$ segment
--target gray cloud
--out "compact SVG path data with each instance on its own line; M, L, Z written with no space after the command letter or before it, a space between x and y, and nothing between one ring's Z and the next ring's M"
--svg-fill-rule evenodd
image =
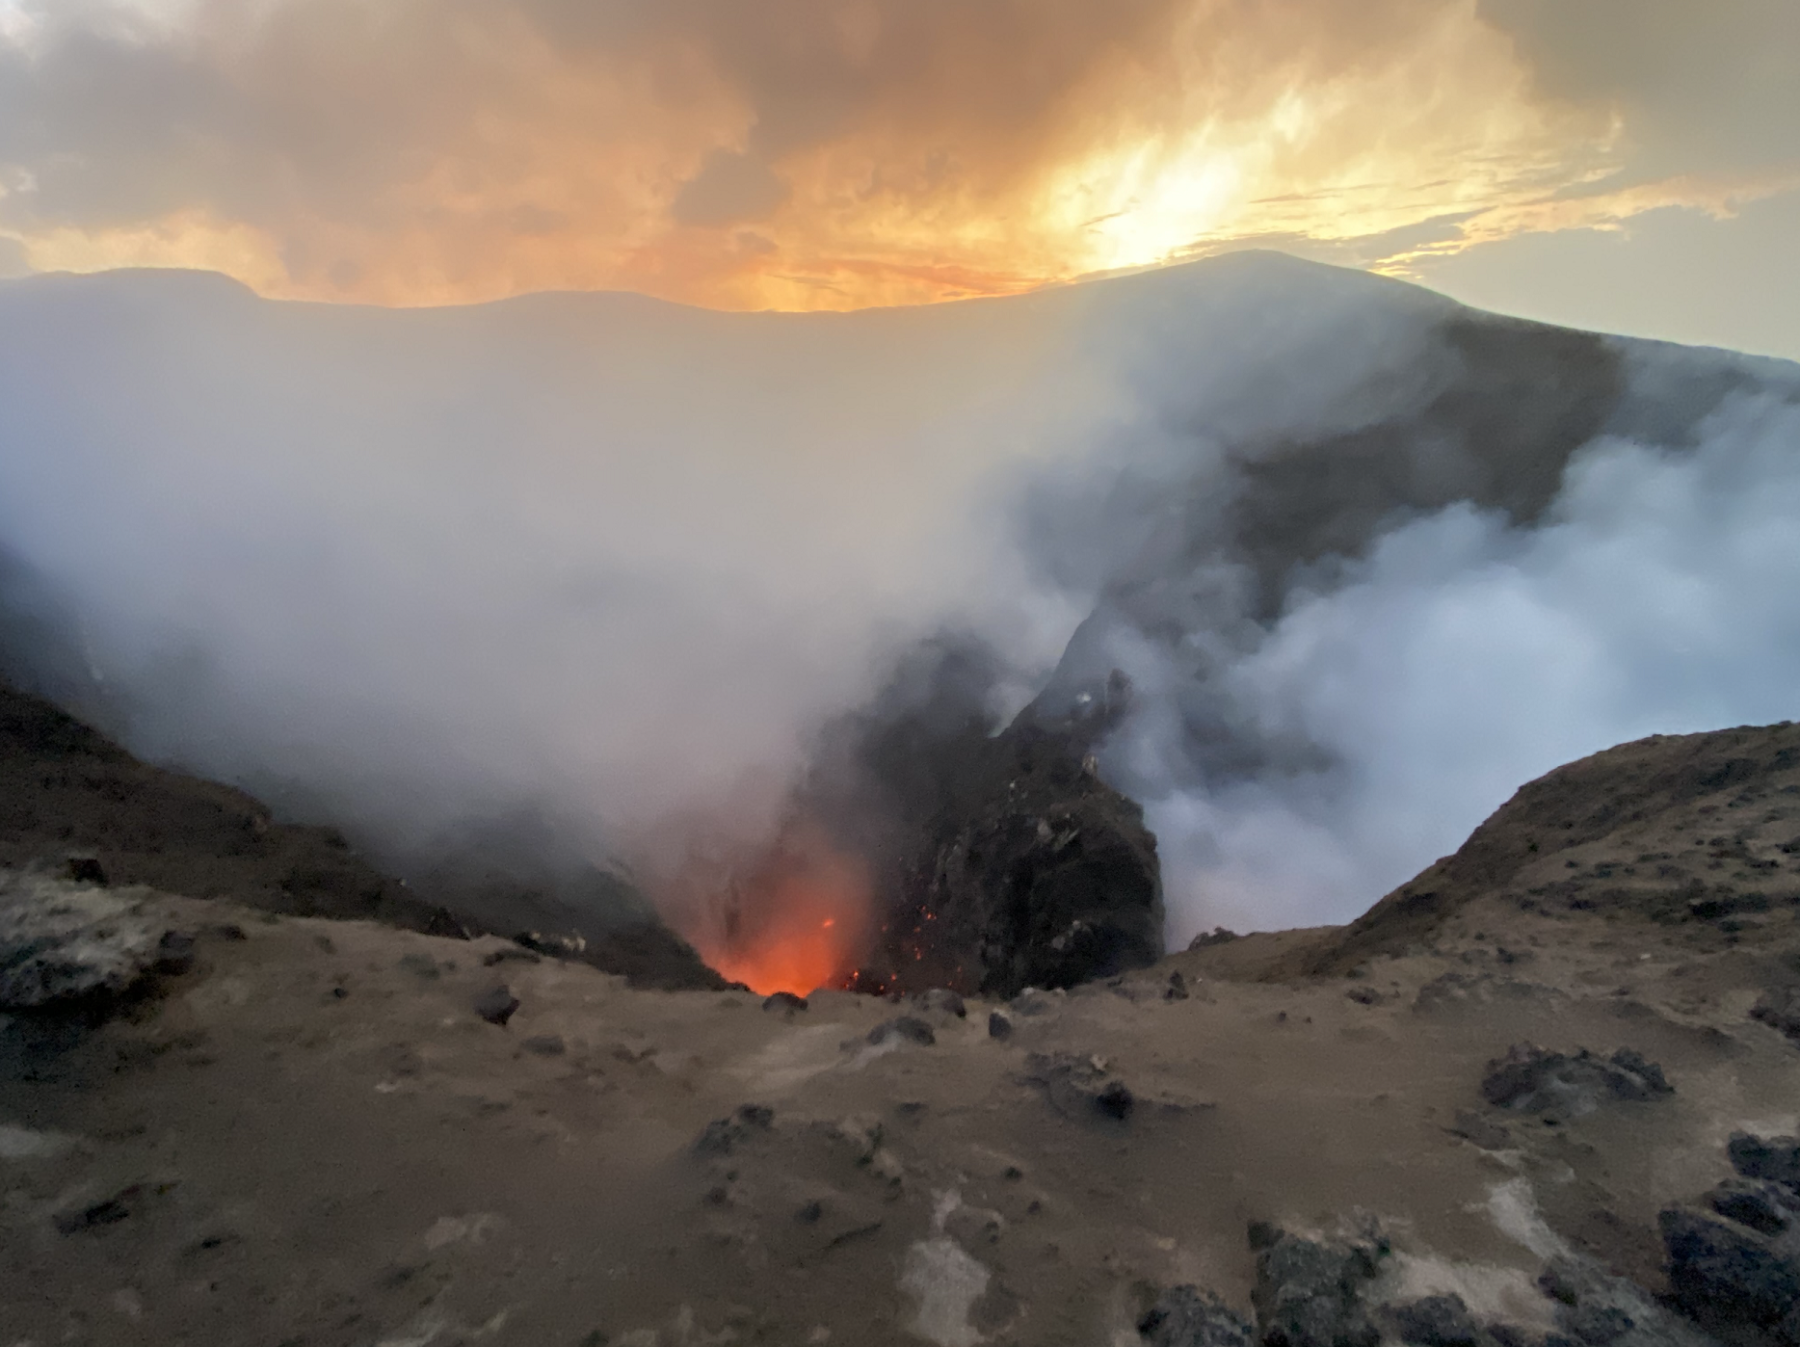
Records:
M1636 180L1683 173L1714 173L1800 163L1800 9L1786 0L1724 0L1699 6L1681 0L1480 0L1481 16L1514 37L1541 87L1554 97L1581 102L1612 102L1619 106L1631 152L1628 175Z

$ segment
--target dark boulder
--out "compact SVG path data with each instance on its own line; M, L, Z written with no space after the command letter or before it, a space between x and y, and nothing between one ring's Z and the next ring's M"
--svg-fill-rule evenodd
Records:
M1253 1336L1251 1326L1229 1308L1213 1293L1187 1284L1167 1289L1137 1322L1139 1337L1150 1347L1251 1347Z
M1350 1242L1311 1240L1261 1224L1251 1227L1251 1242L1256 1251L1256 1278L1252 1294L1262 1341L1268 1347L1376 1347L1381 1335L1368 1314L1363 1297L1387 1251L1383 1242Z
M484 1021L503 1028L521 1004L506 985L500 984L477 996L473 1004L474 1012Z
M1402 1340L1417 1347L1475 1347L1481 1333L1465 1302L1456 1294L1430 1296L1396 1307L1391 1313L1394 1329Z
M1491 1062L1482 1083L1483 1096L1489 1104L1515 1111L1580 1117L1607 1101L1645 1102L1664 1098L1674 1093L1660 1067L1630 1049L1619 1049L1609 1060L1583 1049L1573 1055L1548 1051L1530 1044L1515 1045L1504 1058Z
M1728 1156L1736 1172L1745 1178L1766 1180L1782 1184L1800 1193L1800 1137L1786 1136L1767 1138L1741 1132L1732 1134L1728 1143Z
M1752 1325L1769 1330L1779 1324L1800 1301L1800 1264L1764 1236L1728 1221L1677 1206L1664 1210L1658 1219L1667 1255L1670 1284L1675 1301L1683 1311L1704 1325Z
M1717 1213L1765 1235L1777 1235L1790 1228L1800 1216L1800 1196L1785 1185L1757 1179L1733 1178L1720 1183L1707 1196L1708 1203Z

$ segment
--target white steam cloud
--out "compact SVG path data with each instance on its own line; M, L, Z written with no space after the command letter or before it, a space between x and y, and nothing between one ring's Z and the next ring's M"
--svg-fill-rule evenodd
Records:
M498 816L533 811L585 860L627 859L649 880L698 848L753 845L771 830L822 724L869 699L911 644L945 630L978 632L1011 670L995 705L1064 697L1116 667L1132 677L1136 710L1101 755L1108 779L1143 801L1162 847L1173 939L1214 923L1268 927L1346 919L1448 848L1529 776L1626 737L1793 716L1800 683L1800 379L1792 367L1490 322L1407 286L1264 256L1245 256L1017 299L850 315L721 315L616 295L539 297L480 308L403 312L266 303L217 278L172 274L32 278L0 285L0 585L15 669L118 727L140 753L243 783L402 857L427 852Z

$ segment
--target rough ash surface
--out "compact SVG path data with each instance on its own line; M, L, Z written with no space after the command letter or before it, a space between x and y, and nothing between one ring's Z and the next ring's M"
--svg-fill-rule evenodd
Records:
M419 889L375 867L334 828L279 823L266 806L237 789L145 764L97 731L41 699L0 682L0 867L64 873L73 857L106 883L216 898L283 915L372 920L404 929L456 937L491 931L521 933L540 949L624 974L643 985L668 988L725 986L684 941L650 918L592 927L586 936L535 935L525 929L536 924L558 932L576 931L582 912L540 889L476 871L427 877Z

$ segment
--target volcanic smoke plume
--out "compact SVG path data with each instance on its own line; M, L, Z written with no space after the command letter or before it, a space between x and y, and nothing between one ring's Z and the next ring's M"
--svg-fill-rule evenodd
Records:
M1263 255L1242 256L998 301L838 315L727 315L621 295L542 296L475 308L381 312L265 302L216 277L151 272L0 284L0 592L11 672L120 732L138 753L243 784L295 816L327 818L412 875L469 850L580 893L582 874L626 875L721 965L773 987L858 972L897 909L931 891L957 822L915 796L977 744L1054 730L1057 762L1141 810L1159 856L1167 933L1343 920L1451 846L1525 778L1602 746L1639 735L1791 717L1800 673L1800 373L1784 364L1555 330L1477 314L1401 284Z

